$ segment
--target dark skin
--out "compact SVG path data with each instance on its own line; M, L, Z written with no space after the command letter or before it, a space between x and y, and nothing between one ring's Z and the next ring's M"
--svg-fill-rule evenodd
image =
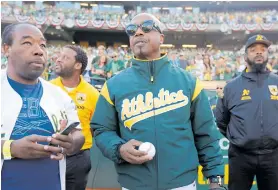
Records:
M76 62L76 58L74 57L78 54L75 51L69 48L63 48L62 52L61 52L56 61L55 68L55 73L62 78L62 82L66 87L73 88L78 86L80 82L80 76L82 65L80 62Z
M155 30L153 30L148 33L144 33L140 27L139 27L135 34L135 35L130 37L130 46L136 58L147 60L152 60L160 57L161 53L160 50L160 45L163 43L164 39L164 35ZM130 22L138 25L147 20L153 20L153 19L150 15L146 14L140 14L133 18L134 19Z
M7 73L10 78L23 84L35 84L38 82L38 78L44 70L46 66L47 60L46 41L40 30L35 27L30 25L26 25L22 24L17 26L13 34L13 42L10 46L4 43L4 50L5 54L8 58L8 66Z
M4 52L8 59L7 75L12 79L23 84L35 84L38 82L38 78L43 72L47 63L46 41L43 35L39 29L32 25L26 24L21 24L16 26L15 30L13 33L13 41L11 45L5 44L3 46ZM11 145L11 155L16 158L27 159L43 158L48 157L55 160L59 160L63 159L64 154L73 154L80 150L84 142L84 137L80 130L75 130L69 136L65 135L55 134L51 137L36 135L32 135L13 141ZM40 142L44 142L51 143L55 145L59 145L59 147L45 145L41 145ZM61 129L65 128L67 124L67 121L61 121ZM1 146L2 148L5 141L1 139Z
M82 65L82 63L78 62L77 62L75 57L77 54L75 51L69 48L63 48L62 52L59 55L56 61L55 68L55 73L59 76L61 77L62 83L65 86L69 88L73 88L77 87L80 83L81 80L80 77ZM93 134L93 130L91 130L92 135Z
M247 62L247 66L248 70L254 72L258 71L258 69L264 71L266 68L266 64L268 61L268 49L266 45L258 43L259 44L254 44L247 48L247 51L245 57L245 61Z
M24 159L31 159L38 158L51 157L49 158L56 160L62 160L64 155L61 152L61 148L62 146L64 148L63 153L65 154L70 153L74 151L72 145L73 141L73 137L71 133L69 136L57 134L55 134L51 137L37 135L33 135L27 136L21 139L13 141L11 145L11 155L14 157ZM59 145L61 147L56 147L52 146L38 144L41 142L50 142L55 145ZM63 121L61 125L62 129L66 127L66 121Z
M140 141L138 141L134 139L131 140L121 146L119 151L122 158L123 159L128 162L132 164L142 164L153 159L147 155L147 152L137 150L136 147L138 147L143 143Z
M164 35L159 33L155 30L153 30L148 33L144 33L141 28L140 29L139 27L134 36L131 36L129 40L130 40L130 45L133 52L136 58L141 59L148 60L152 60L160 57L160 44L162 44L164 40ZM132 139L126 143L121 146L119 151L122 158L126 161L132 164L141 164L151 160L153 159L149 157L146 152L140 151L135 148L138 147L142 144L142 142ZM132 23L138 25L147 20L154 20L152 19L154 18L147 14L140 14L133 18Z
M148 33L144 33L141 29L140 26L133 37L132 35L129 39L130 41L130 46L136 58L146 60L153 60L158 58L161 57L160 46L163 43L164 39L164 35L155 30L153 30ZM126 143L121 146L119 150L120 152L121 157L128 162L132 164L141 164L153 159L148 156L146 152L140 151L135 148L139 146L143 143L142 142L132 139ZM133 18L134 19L130 22L138 25L147 20L154 20L152 16L151 15L142 13ZM215 188L219 187L219 185L215 183L211 183L213 184L210 184L210 188Z

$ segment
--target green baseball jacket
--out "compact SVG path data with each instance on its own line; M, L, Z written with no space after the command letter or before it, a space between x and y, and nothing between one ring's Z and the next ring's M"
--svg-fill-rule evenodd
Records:
M206 177L218 175L224 175L224 168L222 155L218 142L219 133L216 127L208 99L199 81L181 68L174 66L170 64L166 55L165 55L155 61L132 59L132 67L125 70L105 83L100 95L92 122L96 144L105 156L115 162L116 169L119 176L119 181L122 186L131 190L158 190L170 189L185 186L191 184L197 177L197 168L200 163L203 167L203 172ZM144 142L152 142L156 148L156 155L152 160L141 165L133 165L122 160L119 154L118 149L121 144L125 143L131 139L135 139Z

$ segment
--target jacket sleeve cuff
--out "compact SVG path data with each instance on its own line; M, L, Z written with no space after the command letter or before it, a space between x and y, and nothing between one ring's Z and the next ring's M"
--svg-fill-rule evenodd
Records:
M121 146L124 144L122 143L118 145L117 147L116 154L117 162L115 163L120 164L127 162L121 157L120 150Z
M216 167L216 168L205 171L203 171L204 176L208 179L209 177L216 176L224 176L224 165L220 165Z

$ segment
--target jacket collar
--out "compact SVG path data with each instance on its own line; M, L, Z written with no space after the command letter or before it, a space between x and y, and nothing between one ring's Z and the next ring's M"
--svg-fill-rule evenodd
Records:
M253 81L259 81L257 80L267 78L270 73L270 71L269 70L265 70L265 71L259 73L255 72L252 72L248 71L247 67L242 73L242 75L243 77Z
M134 57L132 59L132 67L139 71L139 73L146 77L153 82L154 78L157 76L161 69L169 63L168 57L167 54L162 54L161 57L158 58L153 60L144 60L138 59Z

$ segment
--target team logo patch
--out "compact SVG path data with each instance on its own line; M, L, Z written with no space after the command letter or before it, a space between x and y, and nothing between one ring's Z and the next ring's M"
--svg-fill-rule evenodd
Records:
M242 93L242 95L241 100L251 100L250 91L251 90L244 89Z
M261 35L257 35L256 40L256 41L260 41L263 40L263 36Z
M268 87L271 94L270 97L271 100L278 100L278 89L276 85L269 85Z
M275 96L277 96L278 94L278 90L277 86L273 85L269 85L268 87L271 94Z
M77 93L76 101L80 104L84 104L84 103L86 99L86 94L81 93Z

